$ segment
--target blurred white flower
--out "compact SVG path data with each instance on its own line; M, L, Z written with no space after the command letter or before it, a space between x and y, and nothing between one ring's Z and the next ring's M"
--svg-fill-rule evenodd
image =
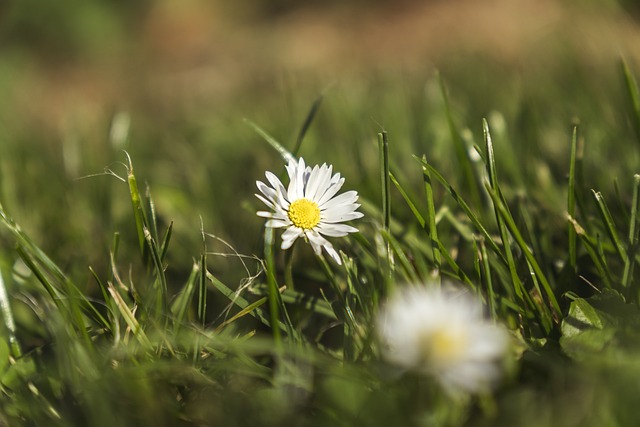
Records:
M438 288L407 287L393 296L382 309L378 318L378 330L384 356L390 362L404 368L413 370L436 378L444 388L452 392L478 392L489 389L501 377L502 371L499 361L505 356L509 346L509 338L506 329L484 318L481 304L466 293Z
M287 189L273 173L267 171L265 175L271 187L260 181L255 182L261 194L255 195L274 212L259 211L256 215L270 219L265 226L275 228L286 228L282 236L282 249L289 249L297 238L303 236L310 244L317 255L321 254L322 247L339 265L341 260L337 252L329 241L322 236L341 237L359 230L351 226L340 223L363 217L362 213L355 211L361 205L356 203L359 194L355 191L348 191L336 197L345 180L337 173L332 175L332 166L325 163L321 166L307 167L301 157L297 162L291 159L286 167L290 181Z

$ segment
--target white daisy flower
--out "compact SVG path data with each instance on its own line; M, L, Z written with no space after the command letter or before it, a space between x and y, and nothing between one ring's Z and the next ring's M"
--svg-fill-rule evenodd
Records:
M466 293L443 290L438 288L408 287L399 292L390 299L380 312L378 319L378 331L382 346L383 353L387 360L403 368L414 370L433 377L447 390L453 393L462 391L471 393L487 390L498 380L502 372L499 362L505 356L509 346L508 334L505 328L495 324L483 317L481 304Z
M332 175L332 166L325 163L321 166L307 167L301 157L297 162L292 158L286 167L290 181L287 189L273 173L267 171L265 175L271 187L260 181L255 182L261 194L255 195L274 212L259 211L256 215L270 219L266 222L267 227L287 229L282 234L282 250L289 249L297 238L303 236L311 245L316 254L320 255L323 248L340 265L341 259L332 244L322 236L341 237L359 230L342 222L360 218L364 215L356 210L361 205L356 203L359 194L355 191L348 191L336 197L345 180L337 173Z

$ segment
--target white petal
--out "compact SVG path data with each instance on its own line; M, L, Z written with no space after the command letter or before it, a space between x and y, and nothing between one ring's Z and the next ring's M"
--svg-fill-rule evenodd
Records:
M262 211L258 211L256 214L261 217L268 218L273 218L273 214L272 212Z
M266 205L272 209L276 210L276 205L274 201L271 201L264 197L258 194L253 194Z
M272 219L268 221L267 221L265 225L266 227L275 228L280 228L287 227L291 226L291 222L279 219Z
M344 178L339 178L336 182L332 182L325 192L319 196L317 202L322 209L322 205L328 202L340 189L345 182ZM339 176L337 173L334 177Z
M281 249L285 250L291 247L294 241L303 234L303 230L296 227L292 226L283 232L282 237L282 242Z
M308 231L305 233L308 238L309 242L317 256L320 255L322 247L326 245L332 245L326 239L316 232L312 231Z
M328 166L325 162L320 168L317 174L310 178L309 187L307 192L305 193L307 198L317 202L324 193L326 192L330 185L330 180L331 176L332 166Z
M272 188L271 188L262 182L260 181L256 181L256 185L260 192L270 201L275 203L277 200L277 191Z
M311 200L314 200L313 196L314 196L316 192L321 181L322 170L326 166L319 167L317 164L312 170L309 175L306 187L305 185L304 197Z
M287 167L289 174L290 178L290 182L287 191L287 196L289 201L292 202L300 198L304 197L304 183L305 165L304 161L301 157L297 165L290 163Z
M327 253L330 257L334 259L335 262L339 265L341 265L341 260L339 255L332 245L327 246L325 244L324 248Z
M336 206L331 207L327 209L321 210L321 214L322 218L329 222L337 222L336 219L346 215L351 217L351 214L355 214L352 219L359 218L365 215L359 212L354 212L362 205L355 203L351 203L353 204L348 204Z
M325 215L327 216L320 221L328 224L339 223L349 221L360 218L364 216L361 212L352 212L344 214L339 216L335 216Z
M278 178L277 176L276 176L272 173L268 171L264 173L267 179L274 189L282 194L286 194L286 191L284 186Z
M323 204L318 203L321 210L327 210L339 206L348 204L352 204L358 199L358 195L357 191L348 191L339 195Z
M355 228L345 224L321 224L314 228L320 233L328 236L335 237L341 237L345 236L349 233L354 233L360 231Z

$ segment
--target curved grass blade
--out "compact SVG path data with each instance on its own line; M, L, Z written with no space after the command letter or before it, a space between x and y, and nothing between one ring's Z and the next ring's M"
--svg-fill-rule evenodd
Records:
M246 123L251 127L280 154L284 160L285 163L295 159L294 155L290 152L281 144L274 138L252 121L245 118L244 121Z

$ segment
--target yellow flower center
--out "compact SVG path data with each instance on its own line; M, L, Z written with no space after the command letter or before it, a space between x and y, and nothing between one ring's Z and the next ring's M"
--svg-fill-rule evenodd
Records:
M305 198L301 198L291 203L288 210L288 216L294 226L304 229L311 229L320 223L320 210L317 204L314 202Z
M425 359L434 364L446 363L458 359L465 351L468 341L468 337L465 331L459 328L454 328L450 329L442 328L433 332L422 338L421 343L421 353Z

